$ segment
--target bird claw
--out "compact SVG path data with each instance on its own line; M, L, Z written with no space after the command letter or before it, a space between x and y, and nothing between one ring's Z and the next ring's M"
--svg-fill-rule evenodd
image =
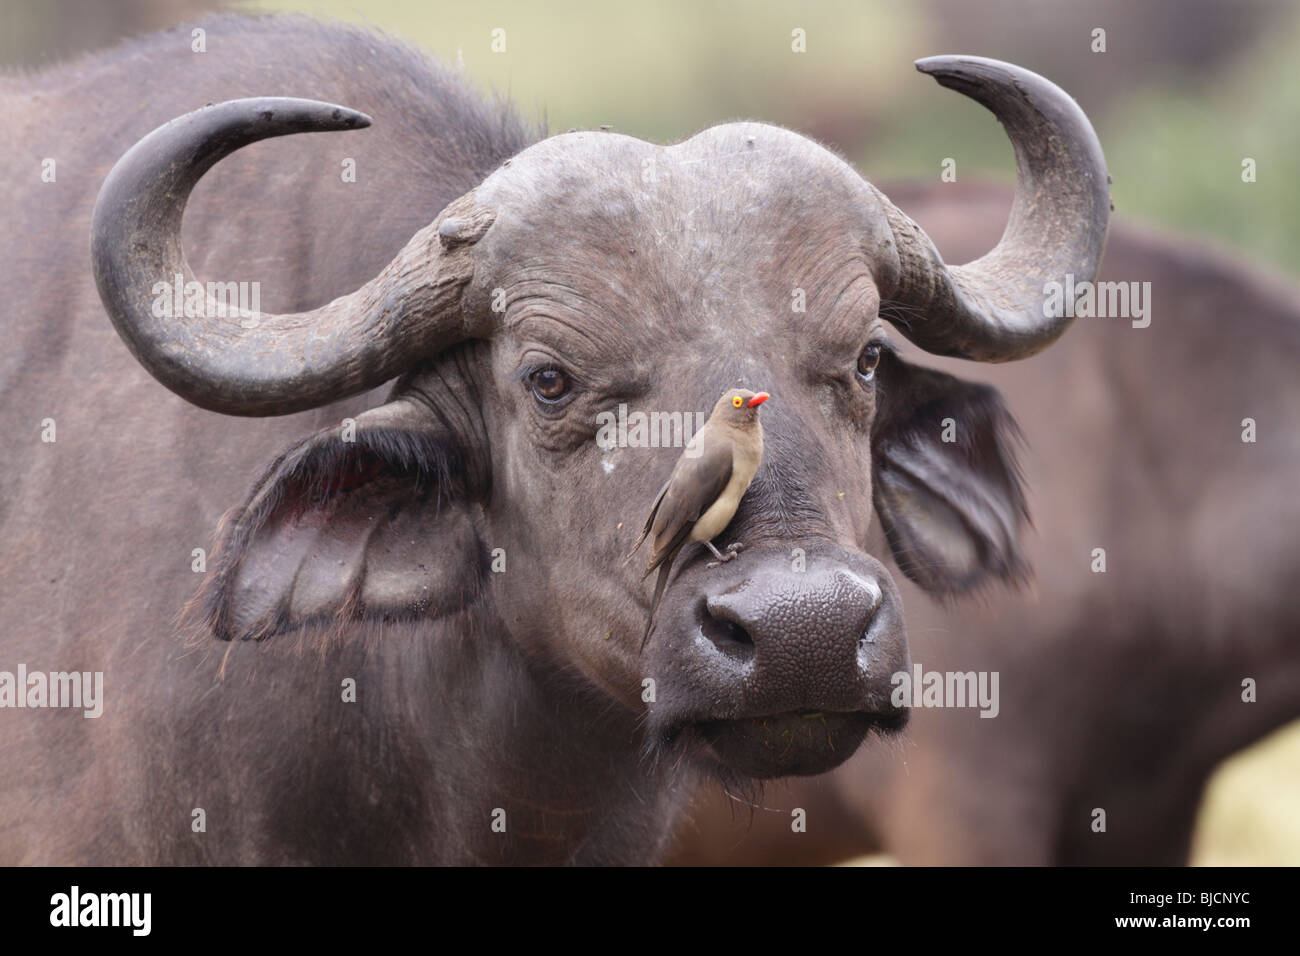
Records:
M721 553L709 543L709 548L715 555L717 560L706 563L706 568L715 568L735 558L744 547L743 543L737 542L733 542Z

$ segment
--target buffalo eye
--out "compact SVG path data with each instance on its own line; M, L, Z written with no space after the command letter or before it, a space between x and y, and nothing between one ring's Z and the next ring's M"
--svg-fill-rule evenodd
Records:
M561 400L569 391L571 386L568 376L557 368L545 368L534 372L531 376L531 382L534 394L538 401L548 404L552 404Z
M878 344L868 344L859 355L857 365L858 374L866 381L872 380L882 355L882 347Z

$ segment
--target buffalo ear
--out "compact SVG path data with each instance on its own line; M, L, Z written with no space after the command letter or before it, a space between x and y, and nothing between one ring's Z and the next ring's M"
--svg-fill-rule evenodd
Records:
M929 593L955 596L996 580L1021 584L1029 574L1019 541L1029 518L1015 452L1022 436L999 393L992 387L964 382L947 374L915 366L888 351L882 359L878 375L879 407L873 433L873 494L875 507L900 569Z
M212 578L206 596L206 614L213 634L222 639L263 639L308 623L340 624L364 618L397 619L431 618L461 609L478 595L482 563L481 546L465 505L463 457L428 410L404 398L360 414L351 429L340 425L317 433L280 455L255 485L246 504L223 519Z

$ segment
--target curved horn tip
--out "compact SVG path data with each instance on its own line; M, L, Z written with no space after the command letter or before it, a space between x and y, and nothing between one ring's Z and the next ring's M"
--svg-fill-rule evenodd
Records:
M251 97L210 104L203 109L210 109L235 112L246 116L255 111L258 119L268 122L277 120L308 121L319 131L339 131L369 127L373 121L368 114L330 102L291 97Z
M369 127L374 122L368 114L330 102L294 97L261 96L235 99L212 103L176 118L154 131L150 136L164 136L167 131L181 129L192 130L195 122L224 126L231 124L244 127L253 140L291 133L345 131Z
M991 108L993 104L986 102L986 97L991 91L1011 85L1027 100L1041 105L1044 98L1052 99L1058 96L1077 106L1073 98L1051 81L1032 71L1012 63L974 55L936 55L916 60L914 64L919 72L933 77L940 85L973 97Z
M1008 225L998 245L985 256L964 266L947 267L920 228L897 209L889 214L903 269L893 298L910 305L928 320L900 330L927 351L987 361L1004 361L1026 357L1054 342L1070 323L1063 317L1043 317L1042 296L1034 291L1067 275L1092 280L1097 273L1105 243L1111 206L1104 155L1090 121L1073 97L1045 77L1013 64L977 56L941 55L915 60L917 71L934 77L939 84L967 96L993 112L1011 140L1017 161L1017 191Z
M366 128L372 125L373 121L372 117L365 113L344 107L336 107L333 117L341 126L348 128Z
M932 74L946 65L956 57L949 55L931 55L931 56L920 58L914 61L915 68L920 72L927 74Z
M1007 62L979 56L946 54L928 56L914 61L914 65L919 72L936 77L941 83L943 75L952 74L987 73L994 69L1009 73L1028 72Z
M936 55L913 61L917 70L934 78L940 85L972 98L986 106L1005 122L1004 111L1012 106L1027 107L1033 112L1054 115L1054 123L1077 127L1076 135L1095 140L1095 133L1077 101L1068 93L1046 77L1013 63L972 55ZM1013 89L1016 95L1006 96Z

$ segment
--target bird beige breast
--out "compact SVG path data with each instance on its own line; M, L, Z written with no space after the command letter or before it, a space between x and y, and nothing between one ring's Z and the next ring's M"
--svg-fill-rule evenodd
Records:
M727 486L718 498L698 519L688 538L694 542L711 541L721 533L731 521L756 472L762 453L762 441L761 430L755 429L756 435L749 441L733 441L732 474Z

